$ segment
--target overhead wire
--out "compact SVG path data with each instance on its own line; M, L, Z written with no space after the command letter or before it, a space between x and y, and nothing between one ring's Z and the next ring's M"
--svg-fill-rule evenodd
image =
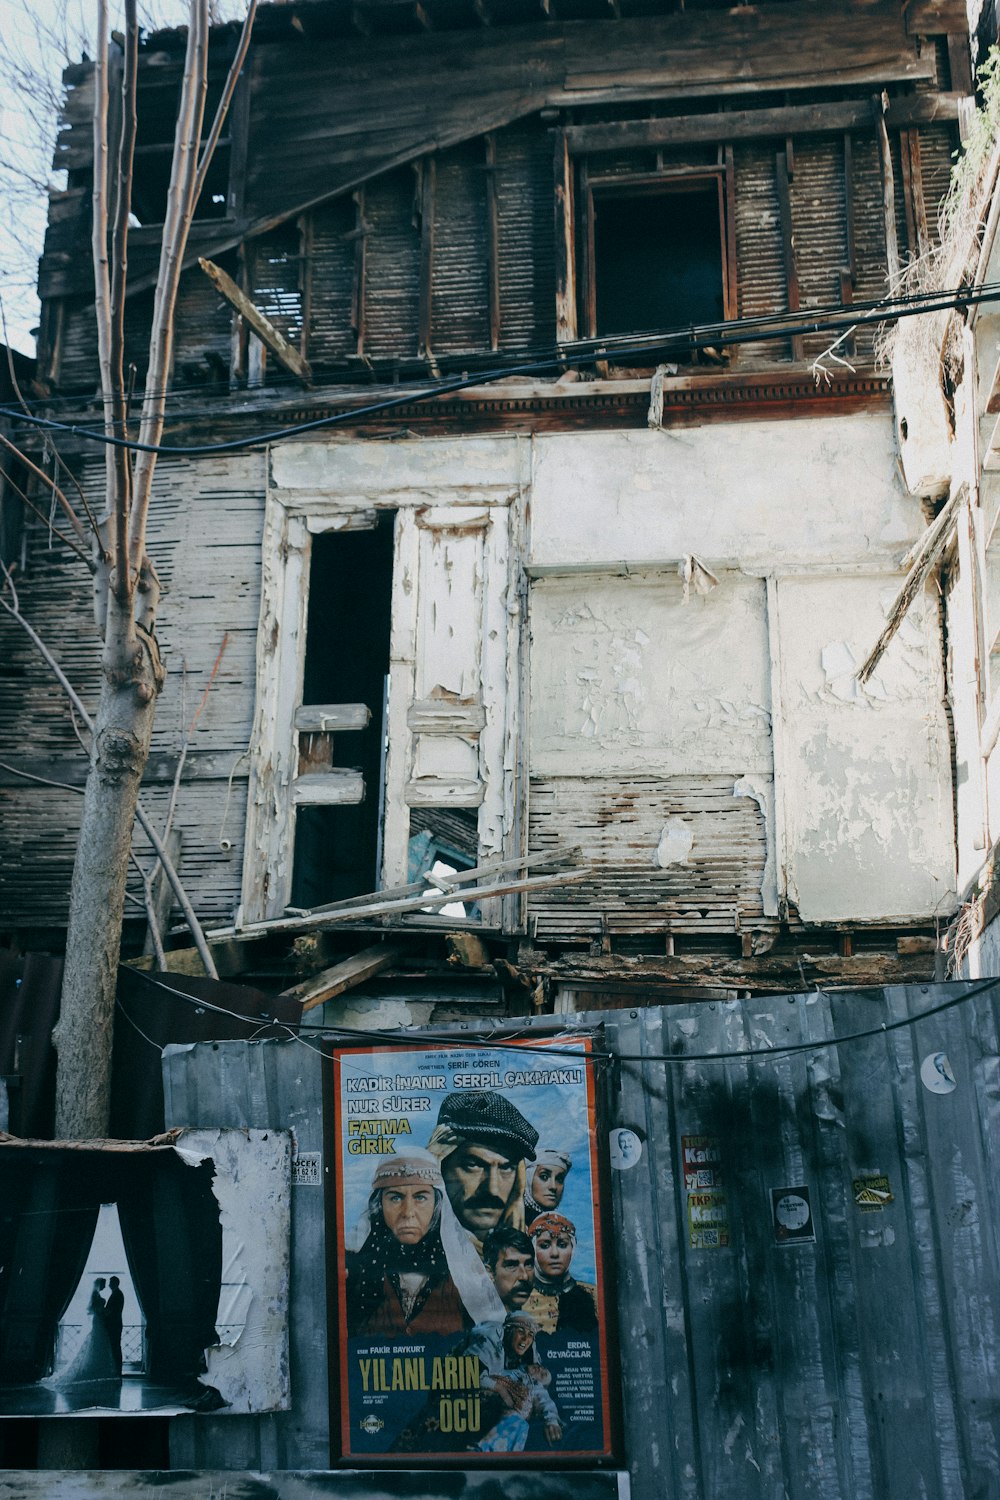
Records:
M396 409L515 377L618 359L639 352L694 350L760 341L762 323L758 320L735 320L721 324L693 326L563 344L547 352L544 357L441 379L414 389L408 388L363 406L353 406L251 435L218 442L187 444L146 444L90 426L26 414L0 405L0 417L48 432L59 432L99 444L170 456L199 456L242 451L264 444L349 423ZM886 299L859 313L858 306L838 310L838 316L768 315L778 321L765 324L771 337L840 332L871 324L1000 300L1000 284L992 283L981 287L912 295L900 300Z
M1000 986L1000 978L991 978L920 1012L838 1036L761 1048L742 1048L719 1052L626 1053L608 1049L588 1054L549 1043L535 1044L493 1035L469 1037L420 1031L419 1043L459 1049L484 1048L515 1053L536 1052L549 1057L566 1057L595 1064L622 1063L659 1063L684 1065L695 1062L716 1063L776 1057L818 1051L876 1037L915 1025L956 1008ZM286 1031L290 1037L327 1056L327 1052L304 1042L299 1033L303 1029L320 1032L330 1037L374 1045L398 1047L407 1035L398 1031L372 1031L319 1024L295 1027L266 1013L249 1017L194 996L142 971L129 970L144 981L193 1005L261 1029L270 1025ZM827 995L822 989L808 993Z

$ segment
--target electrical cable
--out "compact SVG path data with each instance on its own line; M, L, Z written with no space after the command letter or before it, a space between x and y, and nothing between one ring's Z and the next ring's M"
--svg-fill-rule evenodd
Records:
M912 308L915 312L932 311L941 298L963 296L963 288L908 293L854 302L848 309L841 303L820 304L808 310L809 325L803 324L802 331L808 331L817 321L849 316L849 326L894 320L892 309ZM699 337L723 344L728 329L758 330L765 341L799 331L799 324L805 314L783 311L697 325ZM556 346L547 344L512 352L508 359L516 363L551 359L563 364L566 350L582 353L607 343L608 334ZM649 329L613 335L617 347L626 350L668 342L677 348L693 324L677 330ZM267 385L225 394L250 397L280 389L302 389L299 377L282 370L269 373ZM187 393L205 392L205 380L174 381L168 386L143 393L147 396L168 399ZM22 403L29 408L49 409L54 405L79 403L79 393L39 397ZM440 366L452 365L468 374L469 352L461 354L434 353L434 361ZM399 365L409 361L386 356L372 362L372 368L386 366L386 379L398 384L394 377ZM984 283L968 301L991 300L990 294L1000 291L1000 283ZM185 411L185 417L216 414L217 406ZM495 372L488 368L481 373L487 379ZM498 366L493 369L509 371L509 366Z
M650 343L621 345L606 339L564 345L541 360L448 378L359 407L352 407L247 437L202 444L146 444L87 426L29 415L0 406L0 417L46 431L56 431L107 446L171 456L199 456L240 451L313 431L326 429L471 388L491 384L513 376L524 376L632 355L640 347L650 354L658 349L691 350L760 341L759 325L749 328L737 320L700 333L697 328L668 330L641 336ZM850 315L826 320L788 317L771 336L845 331L869 323L891 321L938 311L947 311L1000 300L1000 286L934 294L936 301L921 300L915 305L891 303L880 305L876 314L858 316L854 307Z
M670 1063L683 1065L694 1062L724 1063L733 1060L774 1057L821 1050L879 1036L914 1025L964 1004L1000 985L1000 978L991 978L962 993L916 1014L840 1036L767 1048L748 1048L716 1053L632 1054L606 1051L582 1056L584 1061L594 1063ZM401 1032L381 1032L321 1025L298 1028L264 1015L254 1017L244 1016L186 993L143 971L128 970L146 982L191 1004L255 1026L270 1025L284 1029L297 1041L299 1028L320 1031L329 1036L384 1046L399 1046ZM549 1057L565 1056L580 1062L581 1052L551 1045L536 1046L504 1038L494 1040L489 1037L464 1038L421 1031L420 1042L451 1048L487 1047L496 1050L509 1050L516 1053L537 1052Z

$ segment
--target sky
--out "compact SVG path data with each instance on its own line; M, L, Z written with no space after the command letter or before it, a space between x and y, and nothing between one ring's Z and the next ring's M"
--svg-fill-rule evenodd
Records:
M35 286L47 215L46 185L57 189L64 186L64 175L51 171L59 102L62 94L61 74L68 61L78 61L84 50L93 56L92 32L97 9L96 0L0 0L0 182L0 297L9 345L29 355L35 350L33 333L39 313ZM183 25L188 12L187 0L139 0L140 15L146 27ZM245 0L210 0L210 10L218 20L245 15ZM122 26L120 0L110 0L112 30Z

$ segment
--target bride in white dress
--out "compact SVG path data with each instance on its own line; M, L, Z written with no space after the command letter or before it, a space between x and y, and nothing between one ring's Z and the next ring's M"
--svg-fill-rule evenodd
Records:
M105 1285L105 1278L98 1278L94 1283L87 1309L88 1327L82 1344L70 1364L54 1372L51 1382L61 1388L86 1382L116 1380L120 1377L104 1315L105 1305L101 1295Z

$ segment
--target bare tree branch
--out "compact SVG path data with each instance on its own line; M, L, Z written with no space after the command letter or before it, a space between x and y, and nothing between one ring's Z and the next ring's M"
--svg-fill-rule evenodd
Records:
M136 818L157 855L190 929L193 941L209 976L218 979L219 975L203 930L184 887L165 847L142 804L137 803ZM50 668L79 715L86 729L94 736L95 726L90 714L49 648L22 613L12 573L0 559L0 568L11 596L9 600L0 591L0 605L25 631Z
M197 152L201 136L207 81L207 0L192 0L180 107L175 134L174 150L155 296L149 360L139 436L142 443L153 448L160 442L165 418L166 385L172 354L175 309L185 248L194 208L193 192L197 171ZM142 452L137 456L130 533L131 564L137 570L141 567L145 545L145 533L156 453Z
M103 401L105 434L114 435L114 417L111 340L111 300L108 231L108 191L109 169L108 133L109 77L108 34L109 21L107 0L98 0L97 29L93 75L94 105L93 111L92 212L91 242L94 274L96 326L101 389ZM109 453L106 469L106 516L113 517L115 508L115 476L113 462Z
M17 484L6 470L0 469L0 473L6 485L18 495L22 501L46 526L55 536L77 554L88 568L93 572L95 566L92 559L77 543L60 531L44 513Z
M35 474L50 489L66 515L80 543L86 546L88 539L87 532L71 504L58 484L27 456L22 449L0 431L0 444L31 472ZM95 533L99 543L100 539L99 533Z
M135 0L125 0L126 23L122 96L122 124L118 156L110 299L110 391L114 428L121 437L127 436L127 408L124 367L125 332L124 327L127 268L127 245L136 130L136 84L138 49L138 29ZM128 531L132 478L131 458L127 448L115 446L111 453L115 471L115 544L116 564L114 585L121 605L128 606L132 587L129 564Z
M257 0L250 0L236 52L230 65L222 95L198 164L198 173L194 181L194 200L196 204L201 196L212 160L236 90L250 47L250 34L253 29L254 17L257 13Z

